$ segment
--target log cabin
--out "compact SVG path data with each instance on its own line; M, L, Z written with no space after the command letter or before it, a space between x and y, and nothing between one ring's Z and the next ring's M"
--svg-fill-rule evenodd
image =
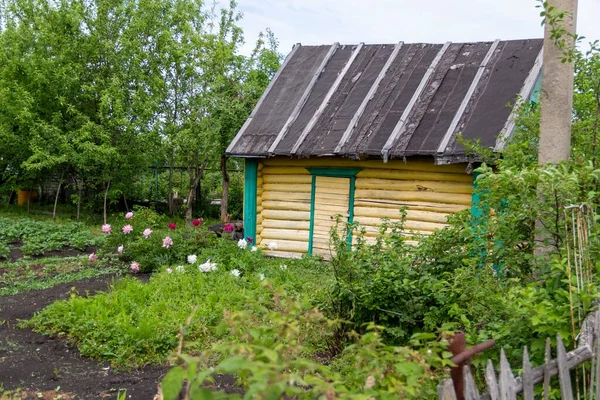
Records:
M450 214L470 208L473 202L473 171L477 160L468 155L461 139L477 142L500 153L514 132L516 113L523 101L531 100L540 87L542 39L520 40L433 44L414 43L303 46L297 43L284 61L251 114L227 149L228 156L245 158L244 199L244 234L261 246L275 241L277 248L265 251L269 256L298 257L306 253L330 257L330 231L338 214L346 221L358 223L365 228L367 239L375 240L383 217L393 221L400 219L400 208L406 207L406 234L416 238L444 227Z

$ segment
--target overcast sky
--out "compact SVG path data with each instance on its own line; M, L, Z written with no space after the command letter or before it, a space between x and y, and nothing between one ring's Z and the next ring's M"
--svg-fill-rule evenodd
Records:
M246 0L238 0L240 9L244 15L242 23L246 37L245 54L251 50L259 32L269 27L280 41L280 53L287 54L297 41L305 45L339 42L343 44L368 43L422 42L433 43L475 41L484 41L496 39L517 39L543 37L543 29L540 24L539 9L535 7L538 3L533 0ZM578 34L586 37L585 44L590 40L600 39L600 0L579 0L578 25Z

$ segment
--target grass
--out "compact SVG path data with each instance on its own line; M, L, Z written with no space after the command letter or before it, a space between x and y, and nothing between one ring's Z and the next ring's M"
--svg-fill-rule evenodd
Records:
M78 347L82 354L93 358L111 361L114 368L125 368L164 363L179 343L179 330L189 319L189 323L184 330L188 351L194 353L223 338L227 333L218 329L225 310L232 312L244 309L254 299L265 291L264 284L287 287L290 293L300 296L304 293L309 293L316 299L332 278L326 266L313 260L286 260L286 268L282 268L282 260L270 259L249 251L232 248L232 244L222 240L218 249L214 249L213 258L217 263L217 271L205 273L199 272L198 265L186 265L181 273L175 267L172 273L164 272L155 273L147 284L132 278L126 278L118 282L107 292L88 298L73 296L70 300L56 302L36 315L26 324L44 334L66 338ZM239 251L235 268L241 270L241 276L237 277L231 274L231 264L221 263L218 254L224 248L232 252ZM205 261L208 250L199 259L199 264ZM261 274L265 275L265 281L261 281Z
M122 272L124 268L112 264L108 261L100 261L90 265L87 255L76 257L51 257L36 259L23 259L13 262L0 263L0 296L12 295L27 291L45 289L61 284L98 276Z

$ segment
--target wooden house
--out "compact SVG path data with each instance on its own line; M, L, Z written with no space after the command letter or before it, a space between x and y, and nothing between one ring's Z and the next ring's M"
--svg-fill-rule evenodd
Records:
M448 215L471 207L473 184L472 170L474 166L457 137L460 133L465 140L479 140L482 145L500 152L513 133L516 108L521 99L529 99L540 81L542 39L471 43L347 45L307 46L296 45L287 57L248 119L227 149L227 155L245 158L244 230L246 236L255 239L258 244L276 243L277 247L267 254L292 258L307 253L327 256L329 252L329 233L336 215L342 214L346 220L358 222L367 229L367 237L375 238L382 218L399 219L402 206L408 207L406 230L426 235L444 226Z

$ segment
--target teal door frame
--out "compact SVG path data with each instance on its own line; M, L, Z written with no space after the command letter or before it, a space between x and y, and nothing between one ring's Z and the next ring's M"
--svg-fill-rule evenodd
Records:
M257 203L257 188L258 168L259 160L255 158L246 158L244 165L244 190L243 205L244 237L252 239L253 243L256 243Z
M315 208L316 180L317 177L350 178L349 193L348 216L348 223L352 223L354 216L354 209L355 187L356 175L363 169L359 168L338 168L316 167L312 167L310 168L306 168L312 176L311 187L310 221L309 230L309 239L308 254L312 256L313 250L314 216ZM347 241L349 247L352 243L352 232L349 228L347 236Z

